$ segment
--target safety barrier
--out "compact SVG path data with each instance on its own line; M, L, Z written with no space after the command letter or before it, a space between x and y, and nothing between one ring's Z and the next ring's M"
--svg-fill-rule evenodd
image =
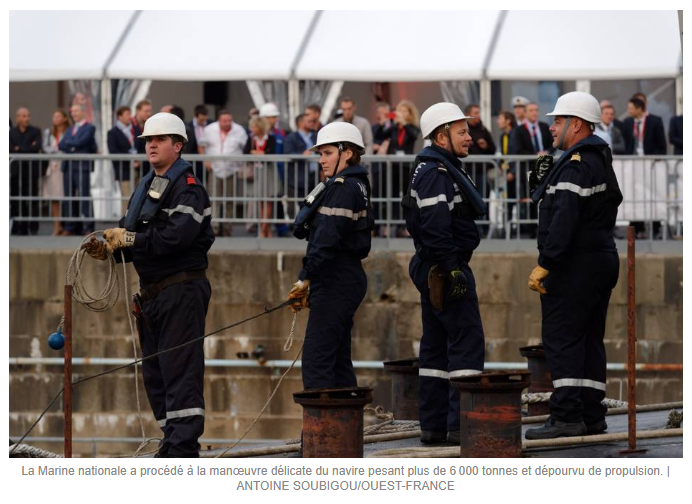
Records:
M10 176L10 213L14 234L37 234L39 223L58 220L78 235L93 230L93 222L115 223L123 216L132 190L150 167L143 155L10 154L9 158ZM213 208L213 219L218 234L237 234L263 236L286 235L303 199L320 180L318 156L290 155L267 155L213 156L185 155L209 192ZM683 209L682 156L616 156L613 165L625 199L618 212L618 226L636 223L640 239L659 239L681 238L683 230ZM488 205L488 215L477 222L484 238L535 238L538 208L529 199L527 174L535 156L469 156L463 163ZM372 202L378 236L393 238L407 236L400 201L406 190L415 155L365 156L362 160L369 170L372 188ZM62 196L51 196L48 187L59 188L62 181Z

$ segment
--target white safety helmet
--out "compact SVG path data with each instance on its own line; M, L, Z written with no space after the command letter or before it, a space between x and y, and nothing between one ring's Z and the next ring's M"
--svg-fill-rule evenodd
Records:
M471 117L464 114L458 105L446 102L440 102L429 107L421 116L420 122L423 138L427 139L438 126L451 123L462 120L471 119Z
M526 107L530 102L528 99L522 96L516 96L512 98L512 103L513 107L520 107L518 106Z
M344 122L332 122L319 130L316 143L310 150L315 151L321 146L331 144L338 144L343 142L347 142L355 145L364 150L365 148L361 133L357 127L350 123Z
M179 135L187 142L188 140L184 123L179 117L171 113L161 112L150 117L145 123L143 133L137 138L144 138L152 136L165 135Z
M563 95L558 98L554 110L546 115L549 116L572 116L580 118L590 123L595 124L601 123L601 109L599 103L594 96L588 93L579 91L574 91Z
M259 109L259 116L263 118L266 117L276 117L281 116L278 107L273 103L264 103Z

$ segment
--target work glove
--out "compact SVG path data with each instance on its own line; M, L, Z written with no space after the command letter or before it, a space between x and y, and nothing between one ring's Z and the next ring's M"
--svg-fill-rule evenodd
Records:
M457 268L449 272L448 278L449 276L447 291L447 298L453 300L460 300L465 295L467 288L467 279L461 268Z
M135 232L128 231L124 228L113 228L105 230L103 236L107 243L108 251L112 253L116 250L133 246L135 239Z
M91 257L98 260L107 260L107 243L96 239L95 237L92 237L90 241L82 245L82 249Z
M293 286L288 296L288 300L296 300L289 305L292 311L296 313L304 308L309 308L309 304L308 300L309 292L310 280L299 280L293 284Z
M542 155L537 158L534 168L529 175L529 185L530 193L533 193L538 186L545 180L545 178L553 166L554 158L550 155Z
M549 275L549 271L544 268L540 266L536 266L531 273L529 278L528 285L530 289L538 292L542 294L546 294L547 292L542 283L544 279Z

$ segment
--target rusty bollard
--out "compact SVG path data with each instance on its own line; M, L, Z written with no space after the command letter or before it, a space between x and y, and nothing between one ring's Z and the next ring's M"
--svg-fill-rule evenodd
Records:
M547 362L544 349L542 345L533 345L520 348L520 352L523 357L527 358L529 370L531 374L531 384L528 390L529 393L538 393L553 392L554 390L552 383L551 374ZM528 403L528 412L529 416L533 416L549 414L549 405L547 401L546 402Z
M520 457L522 452L522 435L521 396L522 390L530 384L530 371L492 371L476 375L451 378L452 383L460 392L461 417L460 422L460 457L467 458Z
M364 406L372 401L372 388L355 387L357 388L327 389L317 389L298 392L293 394L295 402L303 407L302 451L304 458L363 458L363 432L364 428L363 411Z
M384 369L391 374L391 405L392 411L396 420L419 420L418 400L419 380L419 357L384 362Z

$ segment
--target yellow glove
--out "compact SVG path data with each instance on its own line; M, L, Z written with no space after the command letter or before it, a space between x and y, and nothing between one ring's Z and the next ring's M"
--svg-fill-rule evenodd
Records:
M304 281L298 280L293 286L288 296L288 300L295 300L290 306L291 310L295 313L304 308L309 308L309 304L308 300L310 281L305 279Z
M540 266L536 266L531 273L529 278L528 285L530 289L538 292L542 294L546 294L547 292L542 283L544 279L549 275L549 271Z
M90 241L82 245L82 249L91 257L98 260L107 260L107 245L105 242L98 240L93 236Z
M106 241L108 250L112 253L116 250L123 248L134 246L135 236L135 232L128 231L124 228L112 228L104 231L104 238Z

